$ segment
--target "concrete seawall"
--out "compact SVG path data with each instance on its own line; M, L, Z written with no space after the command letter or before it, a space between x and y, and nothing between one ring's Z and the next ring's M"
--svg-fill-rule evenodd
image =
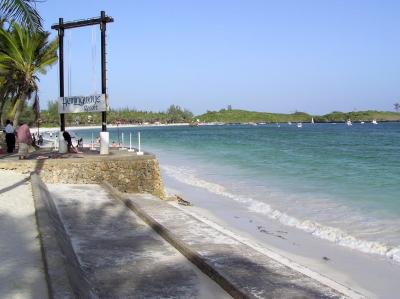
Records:
M42 180L47 183L88 184L100 184L106 181L121 192L138 193L149 193L162 198L164 197L164 191L159 169L159 165L155 156L151 154L146 154L142 156L137 156L133 154L122 151L113 150L109 156L101 156L87 151L83 154L69 154L60 156L53 153L39 151L26 160L20 160L16 157L8 157L0 161L0 169L9 170L14 170L23 173L35 172L39 174ZM44 155L50 157L49 159L39 160L35 158L40 155Z

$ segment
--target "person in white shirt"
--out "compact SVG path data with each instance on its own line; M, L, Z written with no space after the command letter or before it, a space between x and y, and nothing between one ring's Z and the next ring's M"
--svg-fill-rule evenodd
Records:
M6 135L7 151L9 153L13 153L13 152L15 148L15 140L16 142L15 135L15 130L13 126L13 123L9 120L7 120L6 123L5 131Z

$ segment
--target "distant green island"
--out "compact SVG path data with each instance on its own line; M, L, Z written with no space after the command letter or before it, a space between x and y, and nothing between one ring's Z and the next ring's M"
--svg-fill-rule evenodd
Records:
M340 112L336 111L323 115L313 115L303 112L297 112L290 114L260 112L232 109L223 109L219 111L208 111L207 113L200 115L194 117L201 122L212 122L235 123L247 123L251 122L258 123L263 122L267 123L298 122L311 122L312 118L317 123L340 122L344 122L350 119L352 121L371 121L375 119L378 121L400 121L400 112L381 111L367 110L369 111L346 112Z
M195 123L226 123L230 124L235 123L273 123L296 122L311 122L312 118L317 123L344 122L350 119L353 122L369 122L375 119L379 122L400 121L400 112L382 111L378 111L370 110L366 111L338 112L337 111L323 115L314 115L303 112L297 112L289 114L249 111L229 108L216 111L209 111L200 115L195 115L188 110L176 105L171 105L167 110L158 112L144 111L129 108L111 109L107 114L107 123L112 124L154 124ZM101 113L79 113L77 114L66 114L65 118L67 126L78 126L101 125ZM40 110L39 121L41 127L55 127L59 126L59 121L58 106L56 102L49 102L47 109ZM28 105L21 115L21 120L26 122L32 126L36 126L38 122L32 107ZM6 119L3 114L2 122Z

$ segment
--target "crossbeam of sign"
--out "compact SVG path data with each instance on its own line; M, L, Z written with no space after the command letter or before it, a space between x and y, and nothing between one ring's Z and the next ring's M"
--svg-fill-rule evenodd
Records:
M107 98L106 94L96 94L98 95L80 96L60 97L58 100L58 107L59 113L72 113L95 112L101 112L108 111Z

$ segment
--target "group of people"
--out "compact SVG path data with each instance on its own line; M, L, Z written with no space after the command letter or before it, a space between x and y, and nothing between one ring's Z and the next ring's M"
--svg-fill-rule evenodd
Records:
M14 153L17 141L19 145L18 150L19 159L25 159L28 155L31 148L37 147L36 142L36 138L31 134L29 126L25 123L22 123L22 125L16 129L14 128L13 124L14 123L7 119L6 124L4 131L6 133L5 137L7 146L7 153ZM66 132L66 130L63 134L64 139L67 143L68 151L72 153L80 153L77 148L73 146L70 133ZM43 141L43 137L39 134L37 144L40 145ZM78 140L78 147L82 146L83 142L82 138Z
M18 151L19 159L25 159L29 152L29 148L34 145L33 139L28 125L24 123L17 129L14 128L13 123L9 120L6 121L6 126L4 130L6 134L7 153L14 153L16 141L18 141L19 147Z

